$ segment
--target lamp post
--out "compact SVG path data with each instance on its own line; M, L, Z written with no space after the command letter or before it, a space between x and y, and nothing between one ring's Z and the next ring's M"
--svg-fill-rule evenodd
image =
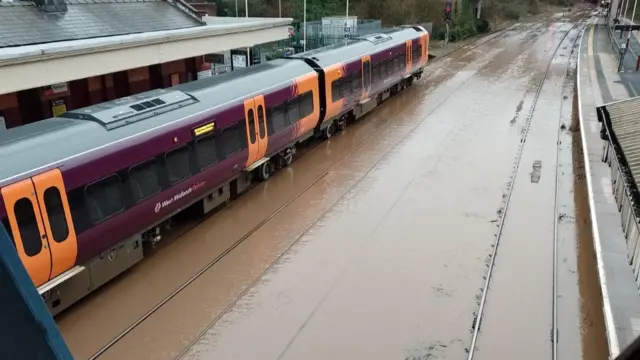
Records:
M306 0L304 0L303 3L303 52L307 51L306 50L306 33L307 29L306 18Z

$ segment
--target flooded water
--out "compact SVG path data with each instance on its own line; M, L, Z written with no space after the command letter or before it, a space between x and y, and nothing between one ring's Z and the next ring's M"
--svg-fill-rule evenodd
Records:
M57 321L75 357L85 359L227 249L236 246L204 274L104 354L101 359L264 359L465 359L503 203L533 101L535 87L551 57L553 44L558 45L571 25L550 23L522 24L469 51L461 51L428 67L426 78L344 132L308 152L285 171L278 174L73 309ZM570 358L581 352L600 354L602 348L598 302L582 301L594 297L593 259L589 257L588 213L578 209L584 205L584 184L572 179L579 170L572 166L571 105L574 87L564 79L572 49L562 50L567 59L555 63L536 107L516 183L495 271L478 346L477 358L543 359L550 348L551 295L555 165L558 160L562 168L560 207L565 215L559 227L559 306L560 350ZM556 161L556 143L561 123L567 130L560 131L561 155Z

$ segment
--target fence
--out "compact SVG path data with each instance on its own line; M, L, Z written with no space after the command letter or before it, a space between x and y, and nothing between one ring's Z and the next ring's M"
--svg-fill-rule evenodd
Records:
M344 22L334 21L328 24L326 21L319 20L307 22L306 27L306 51L336 44L351 39L362 36L383 31L382 27L381 20L355 20L350 23L355 26L344 27ZM262 53L270 53L266 59L281 57L288 52L301 52L304 48L304 35L303 26L301 23L292 38L257 46Z

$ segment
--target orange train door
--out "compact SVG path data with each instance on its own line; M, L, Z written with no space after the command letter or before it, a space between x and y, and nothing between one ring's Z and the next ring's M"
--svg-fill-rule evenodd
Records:
M247 129L248 146L249 152L246 167L250 167L255 162L263 158L266 152L268 139L266 124L266 111L264 103L264 97L262 95L244 101L246 127Z
M406 58L405 56L406 62L406 71L407 73L411 72L412 68L412 40L407 40L406 43Z
M262 95L254 97L257 117L258 137L259 150L258 148L258 160L264 157L266 153L268 143L266 110L264 98Z
M363 90L362 99L366 99L369 95L371 88L371 63L370 56L367 55L362 58L362 84Z
M40 286L74 266L76 261L77 253L77 241L61 173L57 168L50 171L5 187L1 190L18 254L36 287Z

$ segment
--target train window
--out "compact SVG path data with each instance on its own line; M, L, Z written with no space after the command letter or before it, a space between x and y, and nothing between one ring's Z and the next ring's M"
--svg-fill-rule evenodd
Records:
M223 159L241 150L241 146L239 134L239 129L237 125L224 128L217 142L218 148L218 153L220 158Z
M78 188L70 191L67 195L73 223L76 235L82 234L81 233L91 227L91 223L88 218L87 209L85 198L84 188Z
M381 81L385 79L384 63L382 62L378 64L376 64L374 71L375 69L376 78L377 76L378 81Z
M301 118L300 115L300 108L299 110L300 103L300 99L301 98L297 97L288 101L287 106L287 114L289 123L293 123L297 121Z
M255 118L253 109L249 109L248 112L249 134L250 142L252 144L256 143L255 123Z
M401 66L400 57L398 56L394 58L394 65L396 69L396 70L400 70L401 68Z
M270 118L269 124L270 124L269 128L272 133L276 132L287 125L286 120L286 104L282 104L272 108Z
M9 218L4 218L0 220L0 222L4 227L5 230L9 237L9 238L14 246L14 248L16 247L15 242L10 226L8 219Z
M182 180L191 175L190 161L189 154L189 149L185 146L169 151L165 156L166 161L165 162L167 171L169 178L170 183L174 184Z
M361 90L361 78L357 77L353 77L351 81L351 92L353 93L357 92Z
M96 224L122 211L123 207L123 203L121 193L121 186L120 179L117 175L113 175L98 182L88 185L85 192L86 198L86 202L88 207L90 219L93 224Z
M155 159L154 159L132 167L129 171L129 179L130 189L132 193L132 200L137 203L159 192L161 189L158 177L158 172L159 174L157 163Z
M60 243L67 239L69 235L69 231L67 218L64 209L60 191L57 187L53 186L45 190L43 198L51 229L53 240L58 243Z
M258 105L257 110L258 117L259 135L262 140L265 136L266 131L265 122L264 109L263 105Z
M218 162L216 143L214 135L210 135L205 137L201 138L196 141L196 154L199 168L202 170Z
M342 79L337 79L332 82L332 100L333 102L337 102L339 100L344 96L342 96L341 87Z
M313 98L313 94L310 90L301 96L300 109L300 113L301 118L307 117L308 116L312 114L314 110Z
M30 199L26 198L20 198L14 205L14 213L17 223L24 250L27 256L31 257L39 254L42 249L42 244L41 235L36 218L34 207Z
M412 62L415 63L419 61L420 60L421 48L421 44L417 44L417 46L413 46L412 49Z
M351 92L351 83L353 76L351 75L347 77L346 77L342 80L341 87L341 91L343 96L349 95Z
M389 75L393 74L395 69L394 67L393 60L391 59L389 59L385 61L386 73L388 75Z

